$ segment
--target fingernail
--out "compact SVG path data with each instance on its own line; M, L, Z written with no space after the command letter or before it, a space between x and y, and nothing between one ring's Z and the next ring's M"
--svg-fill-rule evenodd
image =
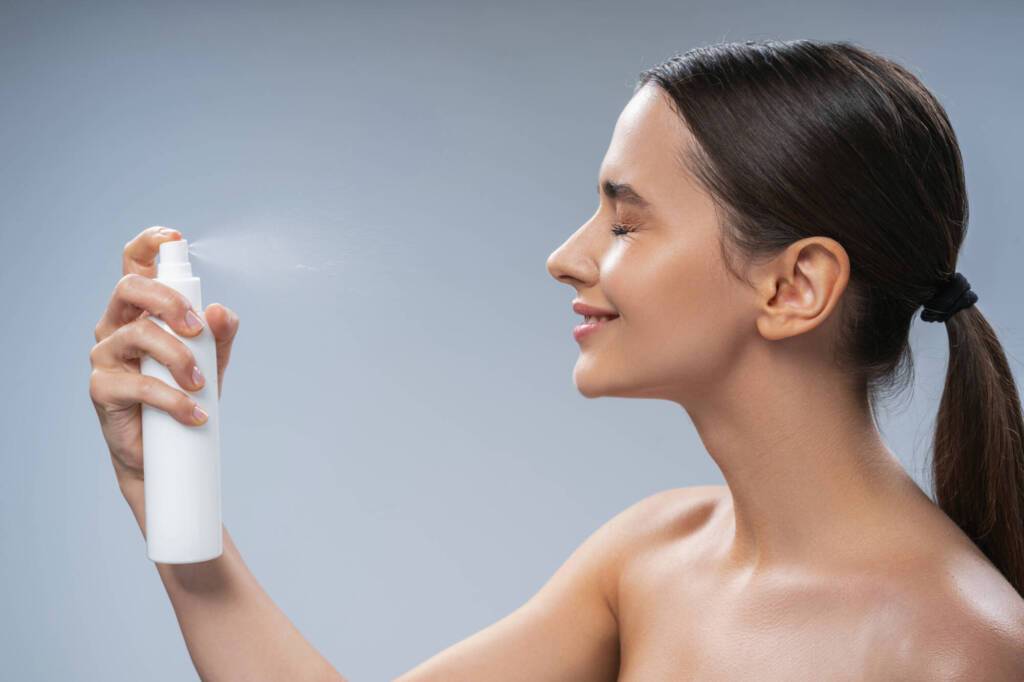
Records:
M198 404L196 404L193 411L193 416L196 421L201 422L205 420L208 416L206 412L202 410Z
M189 327L193 329L198 329L202 327L202 322L198 316L191 310L189 310L186 315L186 322Z
M192 379L194 384L198 385L202 383L203 378L198 366L194 366L192 373Z
M180 232L178 230L171 228L160 228L159 233L166 235L175 235L180 236Z

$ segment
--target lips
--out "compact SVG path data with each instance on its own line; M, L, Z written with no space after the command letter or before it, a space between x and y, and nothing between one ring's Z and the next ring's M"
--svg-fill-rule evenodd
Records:
M585 323L574 327L573 332L574 339L578 342L608 325L618 316L610 318L600 317L592 318L588 317Z
M586 317L603 318L613 319L619 316L615 311L594 306L577 301L572 306L573 311Z

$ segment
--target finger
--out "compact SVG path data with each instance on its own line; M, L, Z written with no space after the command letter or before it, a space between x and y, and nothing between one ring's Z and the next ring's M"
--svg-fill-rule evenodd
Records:
M93 369L90 380L90 396L95 403L113 408L127 408L137 403L143 403L166 412L183 424L193 426L203 424L209 416L196 417L195 409L198 405L189 396L155 377L133 372L110 371L101 369Z
M216 343L218 382L218 397L222 391L224 372L229 362L234 339L238 329L240 320L235 312L219 303L208 305L205 312L207 323L214 336Z
M201 319L192 309L190 300L179 292L163 283L139 274L126 274L118 283L103 315L95 330L96 341L100 341L108 336L118 328L138 318L145 311L162 319L177 333L191 338L202 332L203 324Z
M145 229L125 245L123 251L123 275L132 274L139 274L151 278L156 276L156 261L160 244L166 241L181 239L181 233L175 229L156 226Z
M174 378L180 386L188 390L199 390L205 381L199 372L194 354L183 342L150 320L142 318L119 328L94 346L90 354L90 359L93 367L112 370L137 371L125 363L147 354L168 368Z

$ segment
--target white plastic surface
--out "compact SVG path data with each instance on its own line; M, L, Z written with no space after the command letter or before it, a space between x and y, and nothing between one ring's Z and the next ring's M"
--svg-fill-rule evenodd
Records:
M199 278L188 276L181 278L169 277L162 258L169 256L168 264L179 273L188 268L187 247L163 248L178 242L166 242L161 245L157 280L187 295L205 325L201 333L194 337L180 337L162 320L152 315L146 318L183 342L193 353L206 382L201 389L193 392L181 386L166 367L148 355L142 355L140 371L188 394L210 417L200 426L186 426L163 410L142 403L142 423L146 536L148 557L153 561L163 563L192 563L214 559L223 553L218 387L215 339L205 323Z

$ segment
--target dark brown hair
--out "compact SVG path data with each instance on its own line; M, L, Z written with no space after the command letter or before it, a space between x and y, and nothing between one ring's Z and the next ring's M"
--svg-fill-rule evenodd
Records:
M851 267L850 282L838 309L841 330L834 356L863 395L876 421L880 398L903 391L914 377L908 334L916 311L953 275L967 228L968 205L960 147L943 106L913 74L899 64L850 42L795 40L723 43L691 49L641 73L636 90L651 82L664 90L698 144L679 159L712 195L722 218L722 256L732 274L744 279L732 262L771 258L791 243L816 234L834 239L847 250ZM1015 382L995 332L976 305L960 311L945 322L951 351L933 441L934 500L1024 596L1024 422Z

